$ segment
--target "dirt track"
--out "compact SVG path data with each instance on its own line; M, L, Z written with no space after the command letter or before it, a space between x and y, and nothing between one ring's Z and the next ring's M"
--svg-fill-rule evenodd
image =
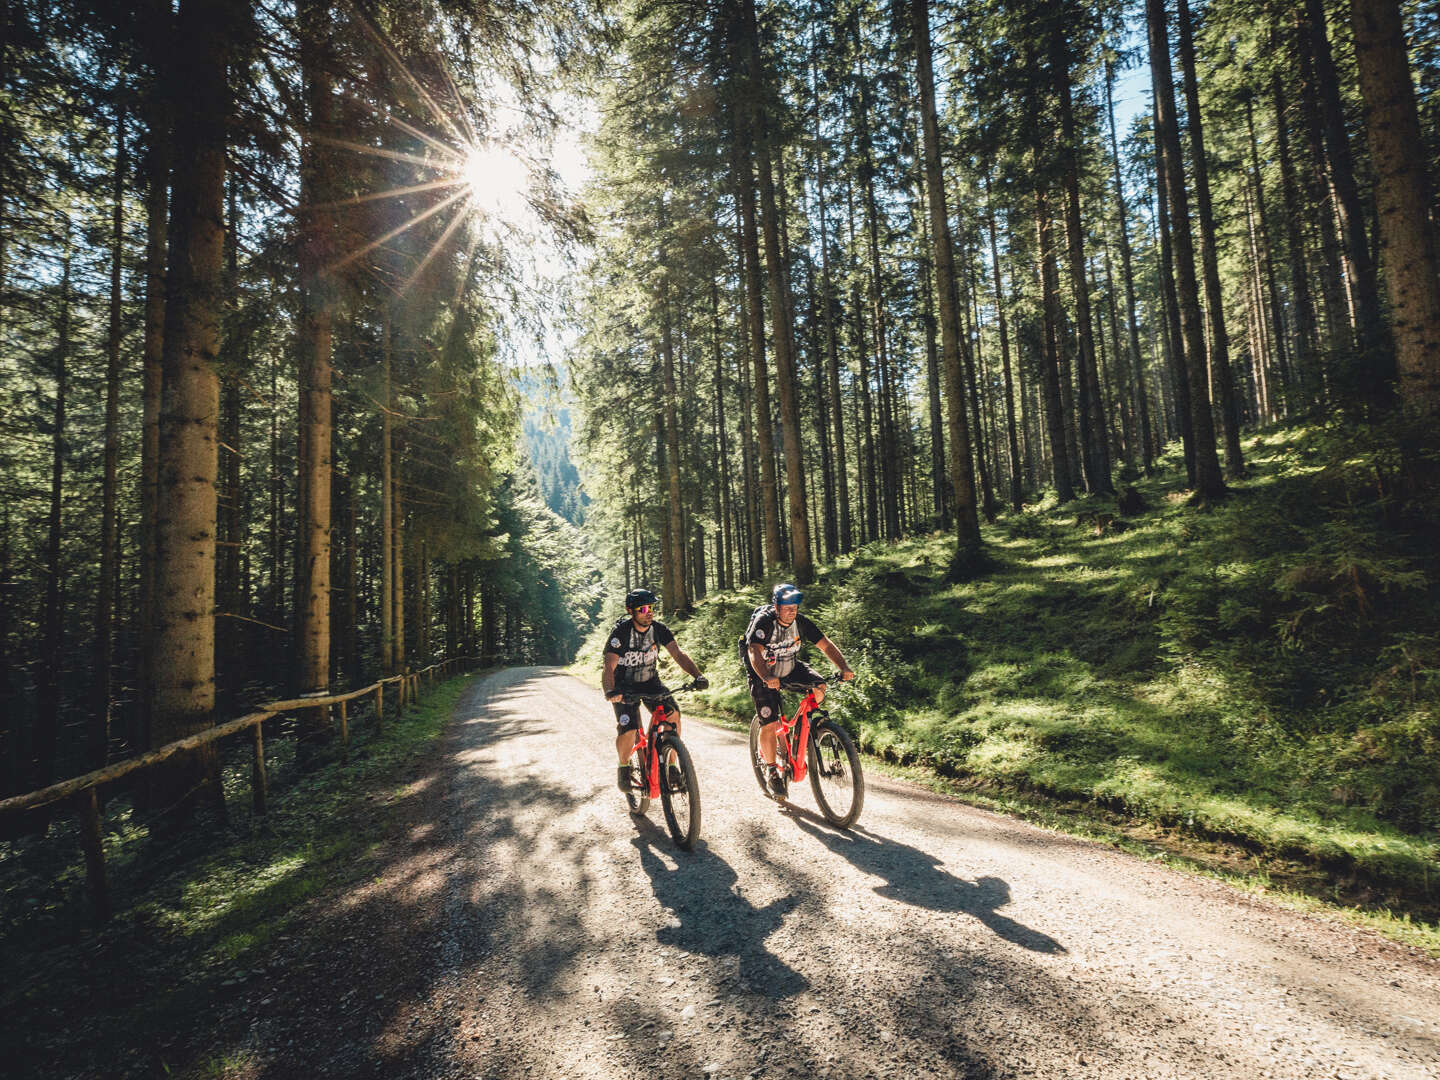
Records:
M786 813L758 795L741 735L692 722L684 730L702 782L705 829L694 854L675 851L657 805L647 821L630 818L614 785L613 722L597 691L550 668L504 670L466 691L434 771L405 792L408 825L381 856L374 880L318 912L314 934L272 963L268 991L242 1003L249 1028L210 1047L250 1076L521 1077L1227 1077L1440 1077L1440 964L1355 929L1273 907L1225 887L872 776L861 821L850 833L836 833L807 811L809 790L791 792L801 810Z

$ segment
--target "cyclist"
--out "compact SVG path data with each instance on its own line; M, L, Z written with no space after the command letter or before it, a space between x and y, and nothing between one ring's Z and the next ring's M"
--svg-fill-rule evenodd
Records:
M679 730L680 712L672 692L659 681L657 667L659 646L664 646L680 668L693 677L696 690L709 686L698 666L679 647L672 632L654 617L660 600L651 590L639 588L626 593L625 604L628 615L613 628L605 647L602 686L606 700L613 703L617 724L616 748L619 758L617 785L621 791L630 791L631 779L629 762L641 721L640 706L624 703L625 696L642 697L653 715L655 703L662 704Z
M805 643L816 645L840 670L842 681L850 681L855 676L840 650L811 620L798 613L804 594L794 584L782 583L773 587L772 602L755 609L741 643L749 687L761 725L759 743L761 756L766 766L766 784L770 794L778 798L787 797L786 782L776 763L776 742L775 725L781 713L780 689L802 692L814 688L817 702L823 701L826 691L825 678L796 657Z

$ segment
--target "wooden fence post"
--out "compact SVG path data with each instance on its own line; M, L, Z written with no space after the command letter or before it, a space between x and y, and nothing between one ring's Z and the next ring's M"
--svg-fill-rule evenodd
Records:
M383 708L384 706L384 683L381 681L376 683L375 694L375 706L377 734L383 732L384 724Z
M111 914L107 888L97 790L93 786L76 795L80 815L81 835L85 858L88 889L93 903L96 920L100 923L107 922Z
M263 730L263 719L256 722L253 727L252 797L253 803L253 812L258 816L264 816L267 812L267 778L264 757Z
M348 728L347 701L341 700L339 703L339 721L342 744L342 760L348 761Z

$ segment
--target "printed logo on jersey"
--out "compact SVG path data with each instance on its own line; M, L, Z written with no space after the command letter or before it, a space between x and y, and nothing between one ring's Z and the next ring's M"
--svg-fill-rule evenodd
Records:
M762 640L766 638L766 633L764 629L757 628L755 632L756 637Z
M614 648L619 648L621 644L620 640L616 637L611 637L609 645Z

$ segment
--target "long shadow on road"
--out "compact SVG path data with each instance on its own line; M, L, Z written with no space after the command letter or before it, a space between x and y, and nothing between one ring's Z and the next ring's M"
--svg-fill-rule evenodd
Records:
M666 843L662 830L642 822L640 833L633 840L658 901L679 921L658 928L656 941L692 953L719 958L736 956L740 980L754 991L775 1000L799 994L808 988L810 982L765 947L765 939L782 925L785 917L800 903L801 894L793 892L759 908L738 893L736 871L701 841L693 852L681 856L673 869L660 856L655 845Z
M792 808L791 815L798 827L869 875L885 878L885 884L874 889L877 895L929 910L970 914L1000 937L1032 951L1053 954L1066 954L1064 946L1049 936L1001 914L997 910L1010 902L1010 888L1003 879L987 876L969 882L945 871L937 858L917 848L859 829L841 832L822 825L818 817L800 808Z

